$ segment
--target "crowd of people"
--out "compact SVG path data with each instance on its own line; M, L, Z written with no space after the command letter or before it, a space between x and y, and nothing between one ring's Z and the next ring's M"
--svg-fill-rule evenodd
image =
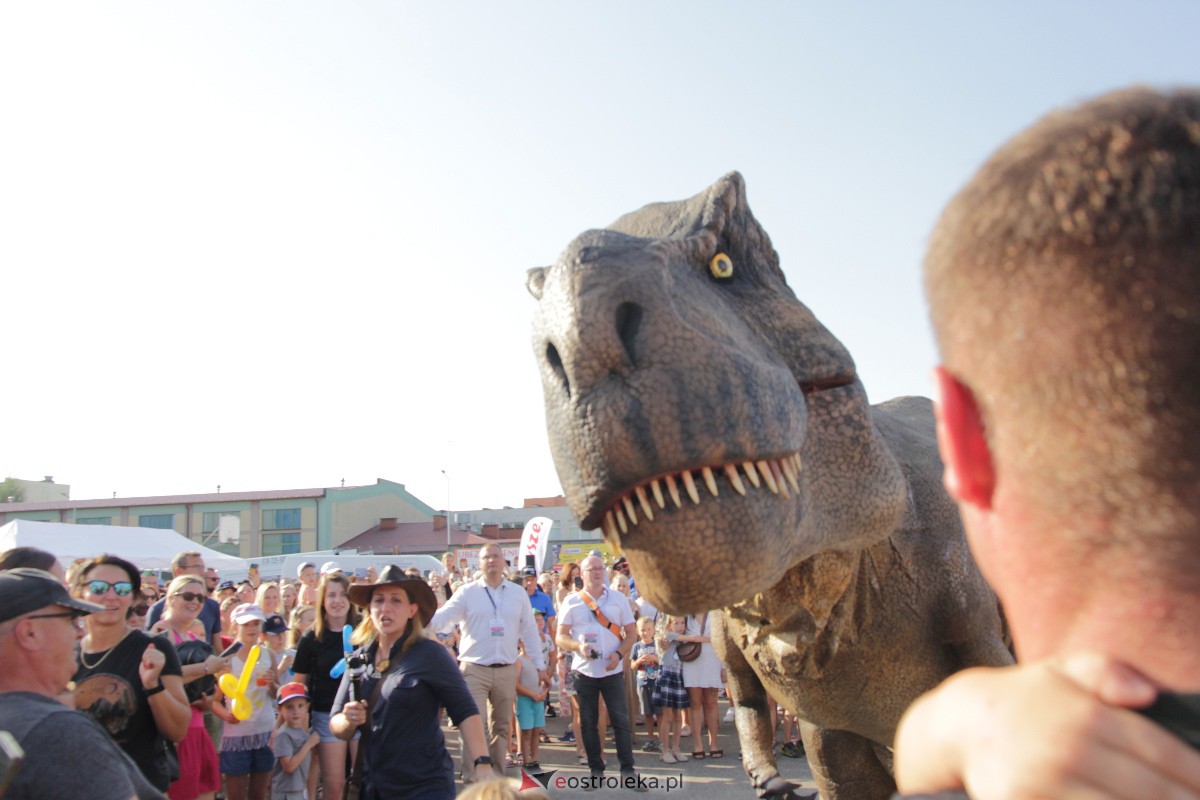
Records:
M36 586L61 613L21 619L61 618L74 624L72 674L53 690L36 692L96 723L76 735L93 738L101 730L124 755L117 796L195 799L344 798L350 785L379 797L451 797L458 777L466 784L490 781L518 765L537 772L547 715L569 717L571 726L561 740L574 745L599 788L606 768L603 746L610 725L624 786L639 787L634 760L634 720L646 725L644 750L671 764L688 760L678 741L686 723L696 733L692 758L718 757L716 712L683 720L687 708L704 709L725 678L712 646L705 616L668 618L640 598L624 558L608 566L596 552L557 571L509 565L498 544L482 547L476 572L447 552L442 573L425 574L392 566L348 576L334 563L300 565L296 579L225 581L194 551L175 556L169 581L118 556L105 554L63 566L48 552L22 547L0 555L0 563L12 585ZM53 797L64 776L30 767L24 775ZM458 728L463 762L455 767L445 746L443 726ZM701 649L696 660L683 664L674 650L687 641ZM708 748L699 738L707 726Z

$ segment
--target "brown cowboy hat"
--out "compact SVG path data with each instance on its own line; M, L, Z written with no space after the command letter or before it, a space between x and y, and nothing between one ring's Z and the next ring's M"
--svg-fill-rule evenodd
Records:
M350 587L348 594L350 601L356 605L365 608L369 607L373 593L378 588L386 586L399 586L408 594L410 601L417 605L423 625L428 626L437 607L436 598L430 586L421 578L408 575L397 565L388 565L380 572L377 582L370 584L355 584Z

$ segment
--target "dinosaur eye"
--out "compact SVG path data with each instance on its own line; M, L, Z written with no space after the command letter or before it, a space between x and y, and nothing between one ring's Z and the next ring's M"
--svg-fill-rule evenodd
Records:
M727 279L733 276L733 266L732 261L728 255L722 252L715 255L710 262L710 272L714 278L721 279Z

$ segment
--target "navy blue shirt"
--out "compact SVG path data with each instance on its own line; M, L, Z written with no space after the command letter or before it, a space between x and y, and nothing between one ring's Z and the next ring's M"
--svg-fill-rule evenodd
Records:
M415 643L386 676L381 692L370 712L371 729L360 746L364 749L363 782L377 796L385 798L454 798L456 794L453 762L446 748L440 721L440 708L444 706L456 725L479 712L454 659L437 640L423 638ZM343 677L331 713L339 713L348 699L349 674ZM378 678L363 678L357 698L369 701ZM374 664L377 643L372 643L365 650L366 663ZM398 642L392 649L393 660L400 647Z

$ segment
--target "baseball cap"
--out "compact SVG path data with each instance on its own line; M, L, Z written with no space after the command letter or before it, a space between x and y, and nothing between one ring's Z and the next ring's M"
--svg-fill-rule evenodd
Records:
M311 568L315 569L317 565L313 562L304 562L297 567L297 577L300 577L303 573L305 569Z
M321 565L319 572L323 575L334 572L342 572L340 565L335 561L328 561Z
M286 632L289 628L281 615L277 614L273 614L265 618L262 631L269 634L278 634Z
M236 585L232 580L227 580L220 583L218 587L218 591L231 590L236 590Z
M31 568L15 568L8 570L0 571L0 622L5 622L52 604L66 607L81 616L104 610L104 606L93 604L71 597L61 582L48 572Z
M265 621L266 617L260 606L253 604L244 603L236 607L231 616L232 621L239 624L253 620Z
M537 569L531 566L527 566L521 570L521 574L522 578L529 577L538 577Z
M281 705L291 699L298 698L309 699L305 684L298 682L289 682L280 687L277 696L277 705Z

